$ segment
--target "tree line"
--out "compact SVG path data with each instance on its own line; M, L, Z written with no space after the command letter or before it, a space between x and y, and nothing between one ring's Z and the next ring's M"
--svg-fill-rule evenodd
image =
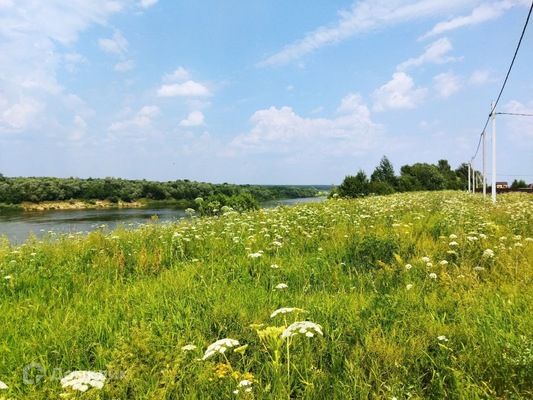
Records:
M95 200L101 200L130 202L142 199L162 201L180 201L193 207L197 198L202 198L206 200L212 198L221 203L237 203L242 207L252 201L259 202L288 198L314 197L319 193L315 187L301 186L238 185L225 183L218 184L181 180L162 182L142 180L131 180L116 178L90 178L86 179L74 178L28 177L6 177L0 174L0 203L9 204L19 204L23 202L32 202L82 200L88 201Z
M460 165L457 169L453 170L447 160L439 160L437 164L417 163L410 165L405 165L400 168L400 176L396 175L392 164L385 155L369 177L363 170L359 170L356 175L349 175L345 177L342 183L331 192L331 196L350 197L362 197L371 194L382 195L395 193L395 192L448 190L466 190L468 183L468 167L466 163Z

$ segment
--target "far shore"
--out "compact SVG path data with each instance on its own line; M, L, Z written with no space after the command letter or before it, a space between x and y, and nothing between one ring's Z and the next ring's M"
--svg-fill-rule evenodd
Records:
M79 200L57 201L49 201L36 203L26 202L16 205L10 205L4 208L13 210L32 211L65 210L100 209L115 208L141 208L153 206L155 207L168 206L180 208L186 208L191 206L190 202L185 200L181 201L158 201L143 199L129 202L122 201L114 202L107 200Z

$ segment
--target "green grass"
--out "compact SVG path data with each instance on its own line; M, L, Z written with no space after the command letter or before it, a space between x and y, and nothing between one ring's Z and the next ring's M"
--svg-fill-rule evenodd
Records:
M0 380L10 387L0 392L0 399L84 398L89 399L229 399L233 398L266 399L301 398L309 399L426 398L438 399L533 398L533 196L503 195L496 207L476 196L452 192L402 194L349 201L341 200L217 217L187 220L179 224L152 224L135 231L95 232L85 236L68 236L12 247L6 242L0 245ZM62 388L59 379L72 370L105 371L108 377L103 388L77 393ZM324 336L280 338L281 331L293 322L304 320L320 323ZM244 347L201 360L208 345L223 337L237 339ZM270 314L280 307L296 307L306 310L270 318ZM243 378L252 381L252 392L233 393ZM194 343L198 349L184 353L181 346ZM288 284L287 290L273 290L278 283ZM487 249L493 250L494 257L482 256ZM430 266L421 257L430 257Z

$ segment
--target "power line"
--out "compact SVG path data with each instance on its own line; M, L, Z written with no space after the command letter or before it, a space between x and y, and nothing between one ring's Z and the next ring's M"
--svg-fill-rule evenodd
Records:
M499 115L505 115L520 116L533 117L533 114L519 113L515 113L501 112L497 112L494 114Z
M526 30L533 10L533 1L532 1L525 23L523 28L516 48L505 78L496 100L491 108L491 111L487 117L483 128L481 132L477 147L474 155L471 160L475 159L479 151L480 146L482 137L485 133L487 127L491 117L493 114L506 86L509 77L513 67L519 50Z

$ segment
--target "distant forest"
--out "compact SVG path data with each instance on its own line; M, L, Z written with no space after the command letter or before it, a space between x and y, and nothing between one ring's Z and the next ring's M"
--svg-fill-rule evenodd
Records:
M449 190L466 190L468 183L468 164L461 164L457 169L453 170L447 160L439 160L437 164L420 163L416 163L412 165L405 165L400 168L400 175L396 176L392 163L384 156L369 178L364 171L360 170L356 175L352 175L346 176L341 185L331 192L331 196L350 197L360 197L372 194L383 195L397 192L420 191Z
M257 202L287 198L315 197L319 192L317 188L310 186L279 186L257 185L214 184L183 180L161 182L141 180L130 180L114 178L94 179L34 177L5 177L0 173L0 203L9 204L19 204L23 202L32 202L82 200L102 200L130 202L142 199L162 201L180 201L194 205L194 200L200 198L207 200L216 197L219 202L225 203L227 199L242 196Z

